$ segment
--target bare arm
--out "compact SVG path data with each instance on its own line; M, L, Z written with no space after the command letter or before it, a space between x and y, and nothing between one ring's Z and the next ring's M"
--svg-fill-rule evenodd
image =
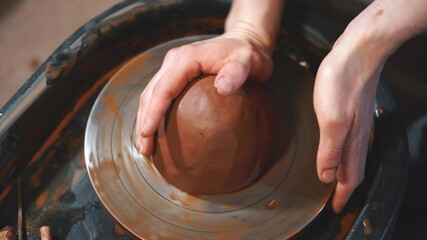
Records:
M236 34L241 34L252 41L254 45L264 50L267 54L271 55L274 49L275 43L280 26L280 22L281 16L285 2L284 0L264 1L266 0L234 0L229 14L226 21L225 28L225 33Z
M355 189L363 179L369 135L372 122L372 115L377 84L381 72L387 58L406 40L426 30L427 24L427 1L423 0L406 1L402 0L376 0L352 21L338 40L331 51L322 62L316 77L314 93L314 105L320 128L320 140L317 157L317 170L320 179L324 182L338 181L336 187L332 203L334 211L340 212Z

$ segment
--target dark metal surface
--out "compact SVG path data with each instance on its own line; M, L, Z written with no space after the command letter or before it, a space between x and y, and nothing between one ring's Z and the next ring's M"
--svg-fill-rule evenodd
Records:
M116 6L90 21L70 37L34 74L1 111L0 126L0 226L16 225L17 199L16 179L19 175L22 180L24 216L27 239L38 238L38 228L44 225L50 225L53 236L60 239L101 239L128 238L103 209L96 197L85 170L83 154L83 138L89 112L98 92L120 65L140 52L169 40L191 35L221 33L224 19L229 7L228 1L127 1ZM368 167L365 181L356 192L342 214L334 215L328 205L315 220L296 237L303 239L320 239L343 238L347 235L349 239L371 238L376 239L390 237L403 195L407 174L407 145L403 124L393 102L393 98L385 82L381 80L377 98L377 106L384 108L386 115L375 116L375 131L374 146L368 160ZM314 73L322 58L341 31L346 22L335 22L298 4L289 2L284 19L285 27L290 33L298 47L291 48L295 56L302 55ZM289 40L282 34L279 42L285 50Z

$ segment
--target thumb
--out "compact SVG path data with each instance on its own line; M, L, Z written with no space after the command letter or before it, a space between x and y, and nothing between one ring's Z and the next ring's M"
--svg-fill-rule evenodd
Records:
M251 65L249 59L245 60L233 60L227 63L221 68L216 77L214 84L217 90L220 94L227 95L234 93L237 90L244 84L248 77Z
M319 179L324 183L328 183L332 182L336 180L336 175L338 167L341 162L343 153L343 149L344 145L348 132L350 128L347 124L334 121L323 122L319 121L320 133L320 138L318 150L317 155L317 171Z

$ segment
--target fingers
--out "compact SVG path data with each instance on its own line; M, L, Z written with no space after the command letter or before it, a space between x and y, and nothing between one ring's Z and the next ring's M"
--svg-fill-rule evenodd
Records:
M249 77L254 81L259 82L265 82L271 74L273 70L273 62L269 56L259 52L258 51L256 55L254 50L248 47L247 49L240 51L240 55L236 59L226 62L219 71L215 80L215 86L220 94L227 95L233 93L243 85Z
M136 129L136 139L135 143L140 153L147 156L150 154L154 147L154 140L149 140L150 137L143 137L141 133L145 127L145 121L147 114L148 109L147 107L150 101L154 87L175 60L177 52L175 49L173 49L167 53L164 59L161 67L157 73L153 77L140 96L139 106L137 114Z
M335 213L341 212L346 203L347 203L353 192L362 181L364 177L364 172L367 147L367 138L369 131L365 126L356 121L350 121L345 119L339 120L319 121L320 131L321 134L317 158L317 167L319 179L323 182L330 183L337 180L337 183L332 201L332 207ZM352 119L351 117L346 119ZM369 123L365 123L369 126Z
M249 59L243 59L231 61L225 64L221 69L217 75L214 84L218 92L225 95L230 94L234 92L242 86L246 80L248 76L251 65Z
M189 82L200 74L198 64L194 59L192 60L188 55L193 53L191 47L180 47L182 48L172 50L168 52L159 71L155 75L141 95L137 118L136 130L138 135L136 143L141 153L147 155L151 153L154 148L154 143L153 136L157 129L164 115L172 101L185 87ZM188 60L182 60L183 58Z
M186 45L168 51L159 70L151 80L141 95L138 109L136 126L137 136L136 144L142 154L147 155L151 153L154 148L154 143L153 136L166 112L174 98L176 98L189 82L201 74L201 71L198 56L194 49L194 45Z
M337 213L341 212L345 205L348 201L354 191L359 185L363 180L364 176L365 162L367 147L365 147L364 141L360 141L356 138L350 138L353 140L350 146L344 148L343 155L340 163L337 170L337 183L332 201L332 206L333 210Z
M319 179L324 183L328 183L332 182L336 180L336 174L338 167L341 162L342 157L344 149L344 144L346 140L351 124L346 120L329 120L323 121L322 116L319 119L320 134L320 138L318 150L317 155L317 171Z
M162 119L173 99L176 98L189 82L201 74L198 62L194 59L184 56L187 54L191 54L191 52L185 52L176 57L169 68L165 70L153 87L151 91L151 96L147 105L143 107L147 109L146 111L141 134L144 137L152 136L156 131Z
M142 136L138 137L137 138L135 143L140 153L145 156L149 156L153 151L155 146L154 137L155 136L151 136L147 138L145 137L140 137Z
M340 213L344 207L346 203L347 203L355 188L349 186L340 182L337 182L334 195L332 199L332 208L335 213Z

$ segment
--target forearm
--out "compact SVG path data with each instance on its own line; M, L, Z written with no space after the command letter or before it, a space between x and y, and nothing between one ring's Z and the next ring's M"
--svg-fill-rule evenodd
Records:
M369 53L370 56L374 63L382 61L386 59L404 42L427 29L427 0L413 0L409 1L401 0L376 0L352 21L336 45L341 45L341 47L349 46L348 42L356 42L354 51ZM338 44L342 39L345 44Z
M399 44L426 30L427 24L427 1L423 0L413 0L409 1L401 0L380 0L377 5L378 10L382 10L384 17L382 17L379 24L384 27L384 32L385 36L389 36L394 44Z
M274 49L275 43L280 26L281 15L285 1L286 0L233 0L232 6L226 21L225 28L225 33L232 35L242 35L250 39L251 43L264 50L267 54L271 55Z

